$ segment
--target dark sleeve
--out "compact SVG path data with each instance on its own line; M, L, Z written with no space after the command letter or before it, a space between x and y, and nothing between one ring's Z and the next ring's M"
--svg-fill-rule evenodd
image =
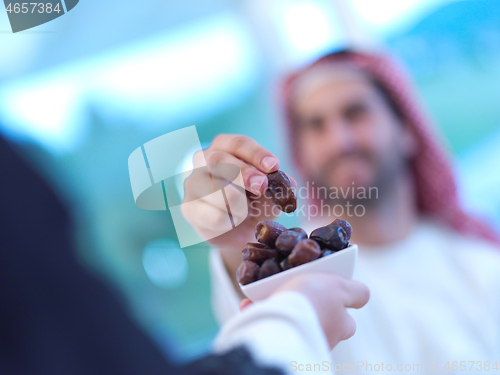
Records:
M217 375L235 374L242 375L279 375L284 373L281 370L267 367L260 366L254 362L248 350L243 347L238 347L222 355L210 355L188 365L183 368L187 373L192 374Z
M72 226L67 210L42 177L38 174L0 136L0 374L11 374L117 375L138 374L145 375L168 374L211 374L248 373L243 371L232 372L231 368L241 363L248 369L259 369L251 374L275 374L272 370L260 369L253 363L246 350L239 349L222 356L211 356L182 368L172 365L143 331L136 326L119 299L106 285L84 269L77 261L72 238Z

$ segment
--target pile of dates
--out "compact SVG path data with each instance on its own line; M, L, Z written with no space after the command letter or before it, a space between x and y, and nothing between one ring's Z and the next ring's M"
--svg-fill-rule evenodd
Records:
M286 270L331 254L347 247L352 234L352 226L346 221L338 218L329 225L315 229L309 237L303 229L299 228L288 229L276 222L264 220L259 222L254 230L257 243L248 243L242 251L243 262L237 270L236 279L242 286Z

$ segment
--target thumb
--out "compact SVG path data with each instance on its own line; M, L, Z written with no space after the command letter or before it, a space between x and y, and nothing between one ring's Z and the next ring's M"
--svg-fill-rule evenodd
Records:
M240 307L239 305L240 311L242 311L247 307L253 303L251 300L247 299L243 299L240 303Z

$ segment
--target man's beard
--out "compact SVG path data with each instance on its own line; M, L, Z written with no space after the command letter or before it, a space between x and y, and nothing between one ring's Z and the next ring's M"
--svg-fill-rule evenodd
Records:
M362 152L357 152L356 154L370 163L375 170L374 179L367 184L358 184L355 182L341 186L335 183L335 179L332 164L342 162L337 158L331 160L324 165L318 173L311 177L314 190L324 192L325 188L328 194L315 194L317 198L323 199L324 203L332 206L339 205L346 206L348 203L354 206L358 205L362 205L368 208L375 207L382 201L390 197L397 179L407 168L407 163L399 156L394 155L390 157L384 162L378 161L369 154Z

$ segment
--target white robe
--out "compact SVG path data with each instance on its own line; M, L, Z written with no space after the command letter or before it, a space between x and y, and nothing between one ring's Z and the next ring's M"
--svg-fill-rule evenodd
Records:
M297 292L288 291L273 296L264 301L258 302L246 308L243 313L236 314L223 325L214 343L214 352L223 353L241 345L245 346L251 353L253 358L262 365L277 367L287 374L305 371L325 375L333 373L333 363L329 354L329 347L313 306L305 296Z
M337 345L331 353L334 363L341 366L357 364L359 373L387 371L387 365L392 366L392 371L412 368L420 373L437 373L428 369L430 363L438 373L463 374L464 365L467 373L498 373L494 370L484 371L485 361L500 368L500 249L487 242L464 236L439 223L423 218L409 236L403 240L386 246L360 246L354 278L368 285L372 294L370 300L364 308L350 311L357 324L357 332L353 337ZM211 249L210 264L212 279L212 299L215 315L221 323L238 313L239 298L232 285L217 249ZM448 362L449 372L444 368Z

